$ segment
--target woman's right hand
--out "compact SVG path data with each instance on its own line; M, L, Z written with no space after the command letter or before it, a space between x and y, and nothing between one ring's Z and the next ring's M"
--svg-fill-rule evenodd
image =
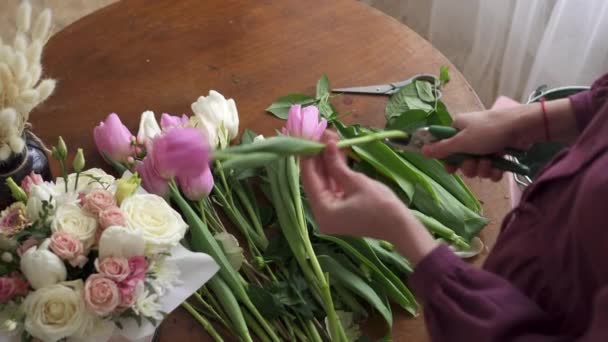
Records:
M516 120L519 116L513 109L498 109L460 114L454 121L452 126L460 130L454 137L423 146L423 153L428 157L440 159L456 153L479 154L500 154L508 147L523 148L522 142L517 141ZM492 168L490 159L484 158L475 159L471 158L458 165L446 164L446 168L451 174L460 168L465 176L489 178L498 182L503 176L503 170ZM517 106L521 111L525 106Z

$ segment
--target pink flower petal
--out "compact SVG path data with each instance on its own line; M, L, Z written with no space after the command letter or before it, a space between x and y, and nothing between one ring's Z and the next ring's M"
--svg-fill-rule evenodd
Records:
M306 106L302 111L301 137L309 139L313 139L315 132L319 123L319 112L316 106Z
M324 132L327 127L327 120L324 118L322 118L317 127L312 137L313 140L319 141L321 138Z
M300 136L301 132L301 123L302 119L301 110L301 105L292 105L289 110L287 123L286 126L289 135L294 136Z

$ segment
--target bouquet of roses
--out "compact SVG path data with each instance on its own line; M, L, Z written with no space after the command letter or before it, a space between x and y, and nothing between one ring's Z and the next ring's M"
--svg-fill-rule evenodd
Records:
M9 180L9 184L16 202L0 213L0 326L3 332L0 340L30 340L34 338L44 341L106 341L115 335L121 335L131 340L141 339L152 334L164 317L210 278L218 269L217 264L206 254L189 252L179 244L189 227L177 212L169 206L163 198L146 192L140 187L140 178L135 174L126 174L119 180L99 169L84 170L84 160L81 148L77 152L73 162L75 172L68 175L66 171L67 149L61 138L59 144L53 148L53 156L59 160L63 175L54 182L44 182L39 175L31 174L19 185Z

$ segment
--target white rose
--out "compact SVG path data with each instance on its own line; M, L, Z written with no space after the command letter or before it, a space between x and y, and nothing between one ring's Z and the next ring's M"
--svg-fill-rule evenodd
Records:
M63 231L68 233L79 239L83 243L83 247L87 250L94 244L96 231L98 225L97 218L87 213L78 206L74 204L66 204L58 208L51 224L51 228L53 232Z
M142 230L138 228L128 228L117 226L110 226L104 230L100 238L99 245L99 258L102 259L108 256L129 258L135 256L142 256L144 252L145 243Z
M55 188L55 185L51 183L46 182L41 184L31 186L26 207L26 214L30 220L35 221L41 217L44 207L43 202L47 202L50 206L47 206L50 215L49 219L51 218L53 213L56 208L56 200L58 193Z
M238 135L239 119L236 105L233 99L226 100L223 95L216 91L210 90L208 97L201 96L191 106L193 112L197 118L200 125L203 126L203 133L208 134L213 126L217 132L217 142L211 146L217 146L218 143L223 148L229 145L227 144Z
M56 255L47 249L49 240L48 239L39 247L33 247L27 250L25 254L21 257L20 266L22 272L30 284L34 289L38 289L65 281L67 277L67 271L64 262Z
M68 192L77 193L83 193L87 194L93 190L98 189L107 189L112 192L115 181L115 178L99 168L92 168L85 171L81 172L78 178L78 185L75 189L76 173L68 174ZM65 180L61 177L56 178L55 191L60 194L65 192Z
M150 194L136 194L125 199L121 205L121 209L125 215L127 227L133 229L142 229L145 243L146 255L155 254L163 252L168 252L172 247L176 246L186 233L188 226L181 217L179 213L169 206L164 199L156 195Z
M140 141L144 141L148 142L152 140L157 135L161 134L161 129L155 117L155 114L151 111L146 111L141 114L139 129L137 135L137 139Z
M82 298L82 291L83 285L82 280L52 285L37 290L29 294L23 303L23 308L25 315L25 320L24 325L27 332L33 336L46 342L57 341L67 337L84 337L86 333L85 327L90 326L91 315L86 311L84 301Z

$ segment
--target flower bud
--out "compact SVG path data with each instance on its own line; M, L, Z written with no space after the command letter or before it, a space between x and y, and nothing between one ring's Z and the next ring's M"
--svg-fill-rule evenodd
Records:
M141 179L139 177L137 173L134 173L129 179L124 178L118 179L117 184L117 189L115 195L116 200L119 206L123 200L132 195L136 192L139 187L141 183Z
M25 192L12 178L13 177L10 177L6 179L6 183L9 188L11 192L11 194L15 200L25 203L27 202L27 196Z
M14 331L17 327L17 322L14 320L10 319L3 322L0 328L0 330L6 332L10 332Z
M80 172L84 169L85 165L85 160L82 148L78 148L75 156L73 162L73 167L75 172Z
M57 156L58 156L60 160L65 160L67 157L68 151L67 146L65 142L61 136L59 136L58 141L58 143L56 147Z

